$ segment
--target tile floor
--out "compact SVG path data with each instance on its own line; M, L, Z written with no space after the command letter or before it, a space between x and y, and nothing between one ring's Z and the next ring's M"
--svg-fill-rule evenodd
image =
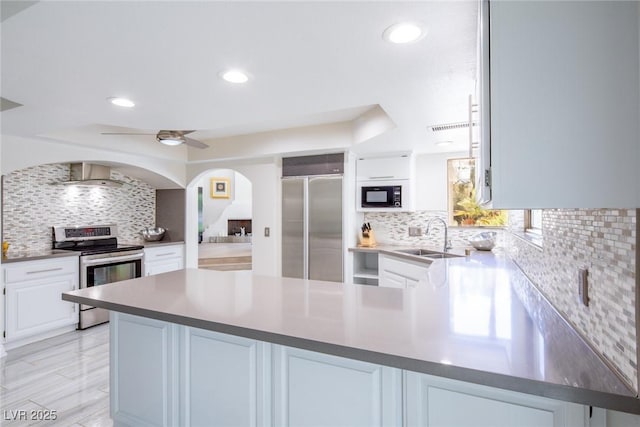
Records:
M94 427L113 425L109 412L109 334L108 323L82 331L76 331L7 351L7 356L0 359L0 425L13 427L33 425L37 426ZM56 421L41 421L30 417L47 411L56 411Z
M100 427L113 425L109 412L109 334L108 323L81 331L76 331L7 351L7 356L0 359L0 426L14 427L31 426ZM199 258L246 256L251 256L251 244L201 244ZM56 420L43 420L31 419L34 414L56 411Z

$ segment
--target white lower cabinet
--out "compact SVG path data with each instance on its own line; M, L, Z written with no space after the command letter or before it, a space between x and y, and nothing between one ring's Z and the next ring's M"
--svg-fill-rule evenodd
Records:
M417 286L419 282L427 280L429 265L430 264L407 260L389 255L379 254L379 286L384 287L404 288Z
M144 256L145 276L149 276L177 270L184 268L184 244L177 244L173 245L164 245L157 247L144 247Z
M406 425L426 427L457 427L461 426L490 427L567 427L588 426L588 419L585 406L581 405L520 393L412 372L405 371L406 397Z
M61 293L78 289L78 276L79 266L77 257L65 257L63 258L17 262L3 265L5 288L5 313L6 319L5 342L10 343L38 336L63 327L76 325L78 321L78 305L61 299Z
M177 396L178 386L178 361L177 348L179 326L166 322L110 311L110 393L111 415L115 426L178 426Z
M254 340L184 326L181 336L181 380L180 390L181 426L269 426L270 415L268 399L270 379L268 375L269 359L268 344Z
M566 427L589 426L586 408L581 405L442 378L330 355L119 313L111 311L111 413L115 426L289 426L293 427L314 426L417 426Z
M365 427L382 426L398 426L402 424L401 379L401 370L359 361L299 349L280 346L274 346L273 398L275 426L361 426Z

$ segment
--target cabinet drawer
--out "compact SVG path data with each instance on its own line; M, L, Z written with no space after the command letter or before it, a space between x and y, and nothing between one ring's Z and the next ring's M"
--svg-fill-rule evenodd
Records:
M144 248L145 258L145 262L160 260L171 258L180 257L180 259L183 255L183 245L170 245L154 248Z
M428 264L420 265L407 260L407 261L392 257L386 256L382 256L380 262L380 269L386 272L390 272L417 281L424 278L428 270Z
M66 274L78 274L79 268L79 261L77 257L67 257L63 259L55 259L31 261L26 261L4 266L5 283L11 283L56 276Z

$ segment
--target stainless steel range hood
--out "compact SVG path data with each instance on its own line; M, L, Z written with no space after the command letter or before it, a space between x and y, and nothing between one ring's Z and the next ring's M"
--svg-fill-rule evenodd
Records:
M111 167L83 162L81 163L72 163L69 165L70 173L69 181L65 181L58 183L64 185L102 186L105 187L118 187L123 186L124 182L111 179Z

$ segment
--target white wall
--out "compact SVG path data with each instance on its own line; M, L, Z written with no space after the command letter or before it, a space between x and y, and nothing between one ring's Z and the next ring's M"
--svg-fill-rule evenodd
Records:
M3 174L13 171L44 164L78 162L85 161L108 162L136 166L151 171L168 179L176 184L175 188L184 187L186 183L184 160L178 157L171 159L123 152L58 142L49 140L32 139L3 135L1 148L2 154L0 169Z
M416 202L415 207L417 211L445 211L448 209L447 190L447 160L453 158L464 158L468 157L468 152L455 152L457 153L424 154L416 156Z
M189 161L233 161L240 161L244 158L253 158L296 153L300 155L312 154L312 152L321 152L346 150L353 145L352 126L351 122L336 123L287 129L215 139L205 140L211 147L200 150L193 150L189 152Z
M198 186L203 188L203 221L204 229L203 238L205 242L212 236L226 236L228 232L227 220L232 219L252 219L252 186L250 181L243 175L230 169L216 169L203 176L199 181ZM211 177L224 178L229 179L230 187L230 195L229 199L211 198Z

